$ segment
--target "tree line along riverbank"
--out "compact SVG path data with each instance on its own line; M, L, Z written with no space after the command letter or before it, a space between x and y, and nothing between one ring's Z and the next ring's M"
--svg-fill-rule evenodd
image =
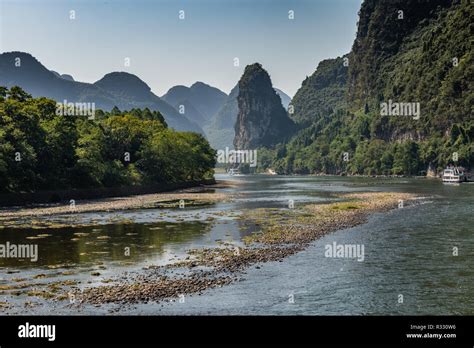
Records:
M121 111L115 108L108 112L97 110L92 117L86 117L57 114L57 102L46 98L33 98L19 87L6 88L0 86L0 193L5 195L4 204L16 197L40 201L49 200L61 200L64 191L71 190L85 198L90 198L93 193L97 193L97 197L128 193L145 193L139 186L162 190L179 188L212 179L215 162L215 152L201 134L176 131L168 127L162 115L156 111L133 109L129 111ZM57 191L57 195L52 197L50 193L33 193ZM7 194L21 194L16 196Z

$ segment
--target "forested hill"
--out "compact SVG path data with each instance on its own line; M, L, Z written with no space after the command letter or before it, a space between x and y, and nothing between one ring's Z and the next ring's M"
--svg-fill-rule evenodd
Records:
M347 87L348 69L348 58L347 56L334 59L328 59L320 62L314 74L304 80L301 87L296 94L291 102L295 110L290 114L293 120L302 126L309 125L315 122L319 122L326 117L333 114L336 110L346 107L346 102L345 95Z
M351 52L346 56L321 62L314 74L305 80L292 101L294 109L292 117L302 128L287 144L280 144L271 149L262 149L260 157L264 168L271 167L282 173L300 173L399 174L415 175L424 173L431 169L440 170L448 164L457 164L471 169L474 163L474 95L473 91L474 71L474 47L471 42L474 29L474 5L469 1L414 1L365 0L361 7L357 33ZM404 114L398 106L410 103L412 114ZM394 112L388 114L383 111L388 104Z

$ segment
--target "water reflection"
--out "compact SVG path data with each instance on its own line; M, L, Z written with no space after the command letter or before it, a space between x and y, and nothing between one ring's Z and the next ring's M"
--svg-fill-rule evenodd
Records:
M39 267L49 265L60 265L91 264L100 261L142 261L153 255L163 254L167 248L174 245L189 244L189 242L203 238L211 230L211 224L199 222L188 222L177 224L167 222L151 224L114 224L75 228L41 229L30 230L12 229L3 229L1 236L1 243L22 244L38 244L39 254L38 261L33 264L30 260L25 260L10 258L0 258L0 266L23 267Z

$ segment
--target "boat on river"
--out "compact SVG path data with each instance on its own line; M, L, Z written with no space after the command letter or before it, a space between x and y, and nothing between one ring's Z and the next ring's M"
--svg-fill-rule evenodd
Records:
M466 176L464 173L463 169L459 167L447 167L443 172L442 177L442 181L445 183L460 183L466 181Z

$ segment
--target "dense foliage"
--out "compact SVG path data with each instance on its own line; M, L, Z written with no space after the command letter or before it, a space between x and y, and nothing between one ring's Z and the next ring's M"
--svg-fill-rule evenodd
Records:
M306 126L316 121L320 122L337 110L346 107L345 95L348 73L348 57L339 57L341 58L323 60L319 64L315 73L304 80L301 87L296 94L291 102L294 108L293 112L289 111L293 120L302 126Z
M259 153L262 168L270 167L281 173L341 173L358 174L413 175L424 174L429 170L439 171L450 163L472 168L474 163L474 95L473 91L474 75L474 47L471 40L474 20L474 5L468 1L428 1L422 2L409 0L402 2L366 0L361 7L358 33L352 51L349 55L349 68L344 68L342 58L323 61L313 75L306 79L292 101L295 113L292 117L303 128L289 142L270 149L262 149ZM380 116L380 103L389 101L420 103L420 118L388 116ZM403 19L398 19L399 9L403 10Z
M94 120L81 116L62 116L56 114L56 101L44 98L33 98L18 87L6 88L0 86L0 192L24 192L49 189L76 188L148 184L158 183L162 184L200 180L211 176L215 161L215 153L201 134L186 132L178 132L167 128L163 116L156 111L134 109L123 112L115 108L110 112L96 111Z

